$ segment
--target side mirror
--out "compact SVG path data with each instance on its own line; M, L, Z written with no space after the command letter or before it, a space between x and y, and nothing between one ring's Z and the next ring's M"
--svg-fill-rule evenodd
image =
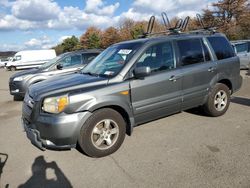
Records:
M62 70L63 66L62 64L59 64L55 67L59 70Z
M134 77L140 79L138 78L143 78L150 75L151 71L150 67L142 66L144 67L136 67L133 72L134 73Z

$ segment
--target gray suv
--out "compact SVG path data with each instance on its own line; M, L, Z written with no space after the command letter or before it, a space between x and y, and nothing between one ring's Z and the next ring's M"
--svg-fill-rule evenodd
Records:
M35 146L43 150L47 148L54 149L63 149L75 147L79 145L83 152L92 157L103 157L116 151L122 144L126 134L131 135L135 126L178 112L192 108L202 106L207 114L214 117L223 115L228 109L230 102L230 95L240 89L242 81L240 74L240 66L239 59L235 54L231 45L223 34L210 32L197 32L193 33L173 34L165 36L152 37L118 43L109 47L83 69L81 73L63 76L45 81L31 86L25 96L22 113L22 120L27 136Z
M11 76L9 80L9 86L10 94L14 96L14 100L19 100L23 99L24 95L25 95L26 91L30 85L43 81L55 75L60 75L71 74L77 71L79 71L97 56L101 51L102 50L80 50L82 51L78 51L65 53L44 64L38 68L19 72Z

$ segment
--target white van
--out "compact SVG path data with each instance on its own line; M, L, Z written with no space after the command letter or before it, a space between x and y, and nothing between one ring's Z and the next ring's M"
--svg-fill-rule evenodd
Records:
M55 50L51 49L52 50L33 50L21 51L16 53L13 59L6 64L6 68L13 71L17 69L21 69L34 68L38 67L56 57L56 55Z

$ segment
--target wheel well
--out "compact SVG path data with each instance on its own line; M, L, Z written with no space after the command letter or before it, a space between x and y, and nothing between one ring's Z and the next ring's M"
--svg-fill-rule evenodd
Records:
M132 131L131 124L128 113L127 113L125 109L119 106L115 105L110 105L112 106L105 106L97 109L94 111L104 108L110 108L118 112L122 116L126 123L126 133L127 135L131 135Z
M232 94L232 84L230 80L226 79L223 79L221 80L217 83L221 83L224 84L228 87Z

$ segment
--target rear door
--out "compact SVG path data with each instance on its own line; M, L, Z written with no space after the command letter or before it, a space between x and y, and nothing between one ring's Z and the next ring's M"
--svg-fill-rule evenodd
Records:
M137 124L152 120L175 112L180 111L181 103L181 73L179 69L176 69L176 61L175 61L173 48L171 42L165 42L161 43L155 44L147 48L142 54L136 63L136 66L139 67L145 66L151 68L151 75L142 79L132 79L130 82L131 93L132 107L134 112L135 120Z
M176 41L177 48L179 49L179 63L181 67L182 75L182 92L183 97L182 108L183 110L197 106L203 104L206 96L208 95L211 80L216 76L217 72L217 66L216 62L212 60L211 52L209 51L208 44L206 40L202 38L192 38L190 39L185 39Z

